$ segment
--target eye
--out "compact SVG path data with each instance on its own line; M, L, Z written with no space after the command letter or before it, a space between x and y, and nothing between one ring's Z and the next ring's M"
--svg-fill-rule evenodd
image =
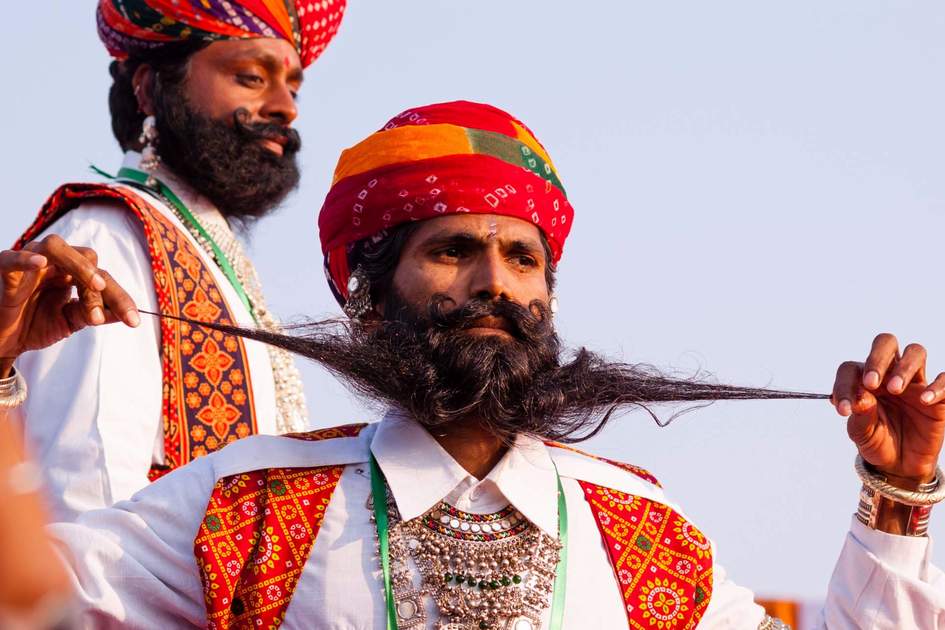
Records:
M523 255L516 255L511 258L511 261L515 264L524 267L538 267L538 262L533 256L527 255L521 254Z
M434 256L438 258L445 259L456 260L461 258L465 255L463 249L457 246L448 246L439 249L434 252Z
M236 75L239 82L248 87L256 87L260 86L264 83L264 79L260 76L256 74L248 73L241 73Z

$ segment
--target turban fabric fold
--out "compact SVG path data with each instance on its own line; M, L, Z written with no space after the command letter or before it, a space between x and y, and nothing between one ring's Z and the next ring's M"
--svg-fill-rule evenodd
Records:
M264 37L285 39L295 47L300 56L303 67L310 65L324 50L337 32L346 6L346 0L98 0L97 19L99 36L111 54L120 60L135 54L142 54L166 44L188 41L207 41Z
M546 236L555 264L560 258L574 213L551 159L532 132L512 115L486 104L459 101L409 109L389 121L383 128L341 154L331 188L319 215L319 229L326 270L332 290L342 303L347 297L348 268L347 257L352 244L404 223L460 213L498 214L534 223Z

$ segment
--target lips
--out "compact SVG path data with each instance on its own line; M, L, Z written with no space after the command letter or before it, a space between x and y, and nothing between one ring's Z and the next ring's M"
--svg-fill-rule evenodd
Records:
M473 320L463 328L468 331L497 332L504 332L511 335L515 332L514 327L510 321L505 317L491 316L485 316Z
M258 139L259 145L277 155L282 156L284 153L284 148L287 140L283 137L266 137Z

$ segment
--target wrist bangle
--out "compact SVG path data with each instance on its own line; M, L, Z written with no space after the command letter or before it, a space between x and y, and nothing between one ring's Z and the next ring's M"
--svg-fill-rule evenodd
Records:
M28 388L25 380L19 372L14 369L10 376L0 379L0 409L4 409L11 410L19 407L25 402L28 392Z
M859 454L854 465L862 484L856 516L861 523L873 529L878 529L879 516L893 514L902 524L902 534L910 536L923 536L927 533L932 505L945 499L945 475L940 468L936 468L936 475L932 482L920 485L917 490L911 491L900 488L889 483L881 473L871 470Z

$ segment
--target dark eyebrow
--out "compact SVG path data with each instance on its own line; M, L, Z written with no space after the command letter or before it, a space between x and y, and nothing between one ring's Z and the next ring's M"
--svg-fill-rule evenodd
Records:
M516 239L508 243L508 248L510 249L524 251L530 253L534 253L538 252L543 253L543 248L540 243L529 240Z
M485 244L486 238L467 231L455 231L446 229L432 235L423 241L423 247L450 245L462 245L468 247L480 247ZM540 242L529 239L514 239L510 241L506 241L499 236L500 241L505 249L527 253L533 255L540 254L544 258L544 249Z
M423 240L423 246L452 244L453 245L465 245L470 246L483 244L484 240L471 232L465 231L442 230Z

